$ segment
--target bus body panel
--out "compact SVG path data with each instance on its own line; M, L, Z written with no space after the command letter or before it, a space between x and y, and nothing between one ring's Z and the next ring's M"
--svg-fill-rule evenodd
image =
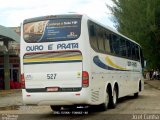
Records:
M42 92L36 93L31 93L25 92L27 91L23 89L22 91L23 93L23 100L25 104L30 104L47 105L68 105L81 104L79 103L84 104L90 104L88 93L88 90L84 89L83 89L79 92L54 92L40 93Z
M84 15L81 20L81 32L80 37L75 40L62 41L42 43L26 43L21 36L21 73L25 75L25 80L26 88L22 90L23 94L23 99L24 103L28 104L49 105L68 105L81 104L98 105L104 103L105 97L105 93L108 85L111 84L112 92L116 83L118 84L119 93L118 94L118 98L134 93L139 92L139 82L142 81L142 89L143 85L142 68L140 62L133 60L119 57L106 53L100 53L94 50L90 44L90 40L88 26L88 21L92 20ZM54 54L58 52L60 53L67 52L76 52L81 53L81 57L75 62L61 63L39 64L24 64L25 55L32 54L42 53L47 52L46 53L50 52ZM82 71L87 71L89 75L89 85L86 89L82 87ZM62 91L47 91L47 88L51 87L66 88L81 88L77 91ZM27 51L27 46L37 46L43 45L43 50L31 51ZM47 79L47 74L51 75L52 74L56 74L55 79ZM36 92L32 91L32 90L37 88L44 88L43 91ZM53 49L48 51L48 47L53 44ZM78 47L73 47L73 46L78 44ZM31 76L32 80L27 76ZM121 34L116 33L120 36ZM23 26L22 29L23 32Z
M128 67L128 61L132 62L136 62L130 60L119 58L110 55L98 54L97 54L93 51L92 50L93 56L90 58L94 58L94 56L100 56L99 59L99 60L107 65L106 59L105 61L106 56L109 57L112 62L117 64L117 66L122 66L128 70L129 71L125 71L109 70L109 67L108 70L107 70L103 68L105 66L96 65L93 60L92 63L91 74L93 79L91 81L92 85L91 85L94 89L97 88L98 88L100 92L101 90L103 95L104 93L102 92L106 92L105 84L110 83L112 86L112 91L116 82L119 86L119 94L118 98L123 97L130 94L138 92L139 88L139 86L138 85L140 80L141 80L143 84L143 82L140 64L138 63L137 67L136 68L132 66L133 67ZM99 84L96 84L97 83Z
M34 54L24 55L24 62L23 66L24 72L24 77L26 81L26 88L37 88L56 87L62 88L65 87L81 87L82 85L81 78L82 80L82 58L81 53L77 52L59 52L54 53L50 52L52 53Z

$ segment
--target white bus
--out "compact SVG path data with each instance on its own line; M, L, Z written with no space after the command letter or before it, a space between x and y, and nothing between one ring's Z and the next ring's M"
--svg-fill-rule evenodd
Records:
M140 45L134 41L115 31L91 19L85 15L71 14L67 15L59 15L39 17L24 20L21 29L22 33L21 34L21 79L25 86L22 90L23 94L23 100L25 104L50 105L52 110L59 110L63 107L78 105L100 105L103 110L105 110L109 107L115 107L119 98L132 94L136 97L138 97L138 93L143 90L143 77L142 73L143 69L143 58Z

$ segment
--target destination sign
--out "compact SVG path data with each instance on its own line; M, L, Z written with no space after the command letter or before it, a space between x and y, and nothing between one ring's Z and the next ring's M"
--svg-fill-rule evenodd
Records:
M31 43L48 42L62 41L73 40L77 39L80 35L81 29L81 19L79 18L67 18L63 19L54 19L43 21L39 21L30 23L26 23L24 26L24 40L27 42Z

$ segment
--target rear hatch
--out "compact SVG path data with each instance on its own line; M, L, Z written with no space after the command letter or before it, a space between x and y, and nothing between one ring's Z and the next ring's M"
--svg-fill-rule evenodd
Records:
M81 52L77 51L68 51L66 52L58 52L40 53L36 53L28 54L24 55L23 61L24 65L25 86L27 90L28 88L29 92L36 92L57 91L75 91L80 90L80 89L82 86L82 56Z

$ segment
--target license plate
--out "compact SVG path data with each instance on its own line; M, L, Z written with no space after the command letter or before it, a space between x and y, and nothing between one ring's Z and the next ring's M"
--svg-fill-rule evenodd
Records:
M47 88L48 93L49 92L53 92L58 91L59 88L57 87L51 87Z

